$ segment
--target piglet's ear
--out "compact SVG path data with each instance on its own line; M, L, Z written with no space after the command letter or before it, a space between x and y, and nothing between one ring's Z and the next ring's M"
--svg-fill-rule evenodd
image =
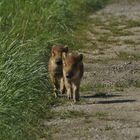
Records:
M63 49L63 52L68 53L69 49L68 51L68 46L66 44Z
M79 54L79 58L81 62L83 59L83 54Z
M55 46L52 46L51 53L52 56L55 56L54 49Z
M62 54L62 59L65 60L67 56L67 54L68 53L64 52Z

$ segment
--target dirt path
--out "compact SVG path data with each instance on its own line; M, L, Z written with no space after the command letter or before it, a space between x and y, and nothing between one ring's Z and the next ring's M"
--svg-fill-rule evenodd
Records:
M53 140L136 140L140 139L140 2L136 1L131 2L124 0L123 2L115 3L110 4L100 11L90 16L89 20L91 23L88 30L85 31L86 40L84 40L85 44L85 49L81 50L85 57L85 74L82 82L81 89L81 101L77 104L72 104L64 100L64 104L57 106L53 108L54 113L54 117L49 122L45 122L45 125L51 127L52 137Z

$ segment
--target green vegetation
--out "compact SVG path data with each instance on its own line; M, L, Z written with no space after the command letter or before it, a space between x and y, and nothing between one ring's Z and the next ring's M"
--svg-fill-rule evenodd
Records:
M127 23L127 28L138 27L140 27L140 21L132 20L128 20Z
M106 118L108 115L108 113L106 112L96 112L95 116L101 119Z
M134 84L135 87L140 88L140 80L136 80Z
M80 89L80 91L84 92L87 91L92 91L93 89L92 85L88 83L89 84L82 85Z
M131 40L124 40L125 45L126 44L135 45L136 44L135 41Z
M73 118L85 117L89 115L85 112L83 111L70 110L66 110L68 111L54 112L54 117L62 119Z
M109 131L113 129L113 127L108 125L107 126L106 124L105 131Z
M123 60L139 60L140 59L140 55L138 54L129 53L129 52L120 51L118 55L119 58Z
M58 43L67 44L74 49L79 45L75 42L78 41L74 38L73 33L86 17L87 13L93 10L97 10L104 6L104 0L35 0L25 1L17 0L1 0L0 5L0 133L1 131L0 138L2 140L26 140L34 140L39 138L48 136L47 130L41 124L43 120L51 117L49 109L55 102L55 99L50 95L52 92L51 84L50 84L47 72L47 63L49 55L50 47L53 44Z
M92 85L88 83L89 84L82 85L80 89L82 92L89 91L94 91L99 92L99 97L101 93L101 97L102 95L102 89L103 91L109 88L110 87L112 87L106 84L98 83L96 83ZM96 95L95 94L95 96L96 96Z
M51 119L57 119L55 118L59 119L57 118L61 119L65 119L70 118L72 119L81 118L89 119L91 117L98 117L96 118L102 119L108 116L108 113L106 112L100 112L92 113L86 112L82 110L69 110L65 111L57 111L59 112L55 111L52 112L53 114L51 118L49 118L51 122Z

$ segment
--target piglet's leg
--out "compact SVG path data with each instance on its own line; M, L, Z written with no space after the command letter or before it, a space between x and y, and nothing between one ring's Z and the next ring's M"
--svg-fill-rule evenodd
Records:
M61 94L64 94L66 89L65 88L64 79L62 77L60 80L60 90Z
M71 83L66 80L65 81L65 86L67 91L67 95L68 99L72 99L73 95L72 97L72 87Z
M54 88L54 93L55 97L58 97L58 93L57 93L59 88L59 84L57 79L55 78L53 78Z
M73 84L73 98L74 102L79 101L80 96L79 93L79 84L76 84L78 85Z

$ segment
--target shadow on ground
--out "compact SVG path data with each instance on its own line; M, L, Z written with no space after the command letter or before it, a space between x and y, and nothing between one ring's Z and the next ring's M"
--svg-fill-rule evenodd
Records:
M115 100L103 101L99 101L95 103L97 104L109 104L122 103L128 103L135 102L137 100L125 99L123 100Z
M88 98L86 99L93 98L106 98L119 97L123 95L119 95L113 94L112 95L104 92L100 92L92 95L85 95L80 97L83 98Z

